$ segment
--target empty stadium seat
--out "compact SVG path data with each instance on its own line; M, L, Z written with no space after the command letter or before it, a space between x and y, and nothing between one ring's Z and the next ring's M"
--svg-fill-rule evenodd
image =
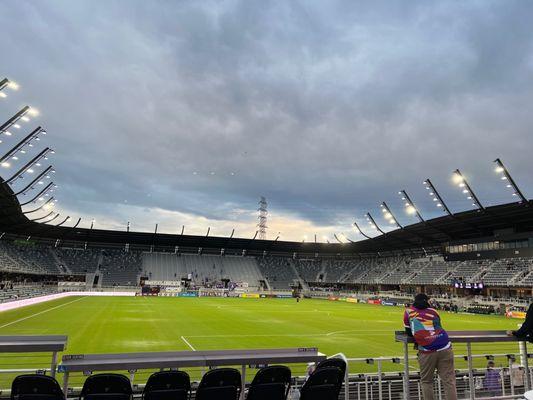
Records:
M325 367L315 370L301 388L300 395L301 393L300 400L338 400L340 389L344 375L339 367Z
M143 391L143 400L186 400L189 395L191 387L189 375L185 372L181 371L161 371L151 375L148 380Z
M11 390L11 400L64 400L65 398L61 388L56 380L52 377L44 375L37 375L29 374L27 375L22 375L18 376L13 380Z
M84 384L80 395L80 399L89 400L130 400L132 396L132 390L130 380L125 375L109 373L110 374L98 374L90 376L87 378Z
M290 389L291 379L291 369L285 366L269 366L259 370L250 385L248 393L247 400L286 400Z
M237 400L241 391L241 376L239 371L232 368L221 368L208 371L202 378L197 389L195 399L198 400Z
M333 357L322 361L317 365L316 369L322 369L331 367L335 367L340 369L342 373L342 375L341 379L338 384L338 389L340 393L340 391L345 377L347 366L346 362L343 359L335 357Z

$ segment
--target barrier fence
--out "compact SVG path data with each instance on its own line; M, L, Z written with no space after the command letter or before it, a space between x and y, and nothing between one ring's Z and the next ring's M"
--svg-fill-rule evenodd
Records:
M66 350L67 336L0 336L0 388L3 394L10 386L11 381L16 375L27 373L57 374L68 397L75 395L89 374L105 371L121 372L129 376L136 391L140 392L150 374L161 369L183 369L189 372L193 381L198 381L208 369L223 366L234 366L241 370L244 390L246 381L250 382L257 369L265 365L290 364L293 375L293 392L296 396L305 379L307 363L323 360L327 357L314 348L238 350L105 354L64 354L61 363L57 366L57 354ZM454 347L458 398L478 399L489 398L517 398L530 388L533 376L528 360L532 355L527 353L526 344L506 335L504 331L454 331L448 332ZM408 354L412 339L397 331L394 339L404 344L404 356L361 358L348 358L341 354L330 356L343 358L348 364L347 375L340 399L351 400L422 400L419 374L415 354ZM498 377L498 388L486 386L486 363L493 360ZM440 379L435 378L435 399L442 400L444 395Z

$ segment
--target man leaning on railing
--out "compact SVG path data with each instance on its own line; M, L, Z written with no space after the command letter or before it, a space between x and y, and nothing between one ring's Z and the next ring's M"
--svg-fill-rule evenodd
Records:
M413 305L407 308L404 315L404 324L407 334L413 337L418 353L422 392L424 400L434 400L434 374L436 369L441 380L447 400L457 400L455 369L454 366L454 356L451 343L446 332L442 327L439 315L435 309L431 308L428 296L422 293L415 296Z

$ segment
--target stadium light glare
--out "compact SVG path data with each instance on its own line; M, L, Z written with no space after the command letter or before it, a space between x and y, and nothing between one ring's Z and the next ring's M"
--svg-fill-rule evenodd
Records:
M467 200L472 200L472 206L476 207L480 210L484 210L484 206L481 203L478 198L475 194L467 181L458 168L453 173L453 181L458 182L460 187L464 187L462 193L466 195ZM461 183L464 186L460 186Z
M24 173L32 173L34 172L33 167L43 159L48 153L52 151L51 149L47 147L21 168L10 178L6 181L5 182L5 183L12 184L16 179L21 178ZM50 171L54 172L54 170Z
M392 225L397 225L395 226L400 229L404 228L402 226L392 212L390 208L387 204L386 202L382 202L380 206L383 212L384 212L384 216L388 223Z
M25 106L14 115L10 118L4 123L0 126L0 136L2 133L8 136L12 133L8 131L11 127L16 125L20 127L17 123L19 120L27 114L30 113L31 109L29 106Z
M379 233L384 234L386 233L377 225L377 224L374 219L368 211L366 214L366 218L368 222L368 223L372 228L376 229Z
M527 203L527 198L525 197L520 189L501 160L500 157L493 161L496 165L495 172L501 174L500 180L506 181L506 187L513 190L512 195L520 198L519 203Z
M11 164L9 162L5 162L5 161L0 164L3 168L9 168Z
M10 89L15 91L19 89L19 87L20 87L18 83L14 81L10 81L7 83L7 87Z
M5 78L0 81L0 98L4 98L8 97L6 93L2 91L3 89L7 88L15 91L19 89L19 85L17 83L6 78Z

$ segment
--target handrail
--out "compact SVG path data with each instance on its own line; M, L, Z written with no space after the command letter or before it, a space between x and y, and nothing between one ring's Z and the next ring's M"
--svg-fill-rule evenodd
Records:
M466 343L469 380L470 400L475 400L475 386L473 372L473 366L472 343L518 342L520 346L520 353L522 362L522 366L527 371L529 370L528 363L528 355L526 342L517 338L518 337L508 335L507 331L497 330L473 331L447 331L450 342L455 343ZM414 342L413 337L407 335L406 331L395 331L395 342L403 342L404 356L403 389L403 400L409 400L409 344ZM525 376L525 387L527 391L531 388L531 378L529 372Z

